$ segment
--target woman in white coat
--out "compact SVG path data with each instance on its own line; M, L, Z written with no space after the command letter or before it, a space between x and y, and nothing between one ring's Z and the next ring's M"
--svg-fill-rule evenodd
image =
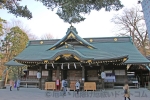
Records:
M78 80L75 85L77 93L78 94L80 88L80 84Z

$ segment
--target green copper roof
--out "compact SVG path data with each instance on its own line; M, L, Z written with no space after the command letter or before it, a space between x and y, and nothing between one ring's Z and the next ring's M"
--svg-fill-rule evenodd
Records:
M65 36L56 43L54 45L53 44L51 48L50 46L50 49L55 48L55 49L64 44L68 42L65 42L69 39L74 39L80 43L81 45L85 45L84 46L93 48L93 49L97 47L95 47L79 36L76 30L72 25L69 29L68 27L68 31L67 31Z
M42 41L47 43L45 44L40 44L40 41L32 41L34 42L33 44L31 40L30 43L26 49L16 57L15 58L15 59L27 61L40 61L44 59L54 59L59 55L63 54L64 53L69 53L77 55L79 58L84 59L111 59L119 57L122 57L128 55L128 60L124 63L149 63L150 61L145 58L137 49L132 42L131 40L130 42L130 37L117 37L118 41L113 41L114 37L110 38L108 38L108 42L103 40L107 40L106 38L92 38L93 40L92 45L93 45L98 48L96 49L89 49L83 46L74 46L74 49L66 48L62 49L63 46L57 49L53 50L47 50L54 44L51 44L51 39L48 45L48 41ZM85 39L88 40L88 39L89 38Z
M129 64L143 64L150 63L150 61L145 58L138 50L134 45L130 37L113 37L95 38L83 38L79 37L79 36L74 28L72 30L70 29L69 28L64 38L61 39L43 40L29 41L27 48L16 57L13 59L24 61L35 61L52 60L56 59L59 56L63 54L70 54L74 55L80 59L83 60L101 60L120 59L125 57L129 59L124 63ZM68 38L71 39L77 39L77 41L76 41L71 44L71 42L69 43L64 43L68 37L71 33L77 38ZM94 48L87 48L87 45L92 47ZM79 41L83 42L80 45Z
M15 59L10 60L9 62L5 63L5 66L21 66L19 67L24 66L26 65L19 63L15 61L14 60Z

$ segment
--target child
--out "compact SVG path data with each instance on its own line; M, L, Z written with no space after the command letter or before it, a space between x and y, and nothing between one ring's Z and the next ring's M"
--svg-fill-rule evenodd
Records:
M80 88L80 84L78 80L75 85L77 93L78 94Z
M58 78L56 81L56 90L60 90L60 80Z

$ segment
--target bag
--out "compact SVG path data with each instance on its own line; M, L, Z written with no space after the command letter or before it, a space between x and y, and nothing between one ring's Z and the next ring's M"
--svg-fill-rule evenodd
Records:
M127 89L126 90L125 88L124 93L127 94Z
M67 87L67 83L66 80L63 84L64 87Z

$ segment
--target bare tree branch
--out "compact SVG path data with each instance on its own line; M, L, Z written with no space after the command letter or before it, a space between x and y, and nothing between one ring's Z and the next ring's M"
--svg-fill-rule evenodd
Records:
M4 25L6 26L4 26L6 30L7 31L9 31L12 27L16 27L16 26L20 27L20 29L24 31L28 36L29 40L35 40L39 38L35 35L31 33L31 29L19 20L11 19L11 21L10 22L6 22L8 23ZM6 33L7 33L8 32L6 32Z
M44 34L41 36L42 41L43 40L49 40L54 38L52 34L48 33Z
M119 34L119 35L124 36L131 36L135 45L140 49L142 54L145 56L147 55L147 52L145 48L147 46L146 42L149 41L147 37L148 35L146 29L146 27L143 15L142 16L142 12L141 14L140 11L139 7L133 7L135 8L128 9L124 9L122 14L118 15L116 15L112 18L112 22L115 23L118 28Z

